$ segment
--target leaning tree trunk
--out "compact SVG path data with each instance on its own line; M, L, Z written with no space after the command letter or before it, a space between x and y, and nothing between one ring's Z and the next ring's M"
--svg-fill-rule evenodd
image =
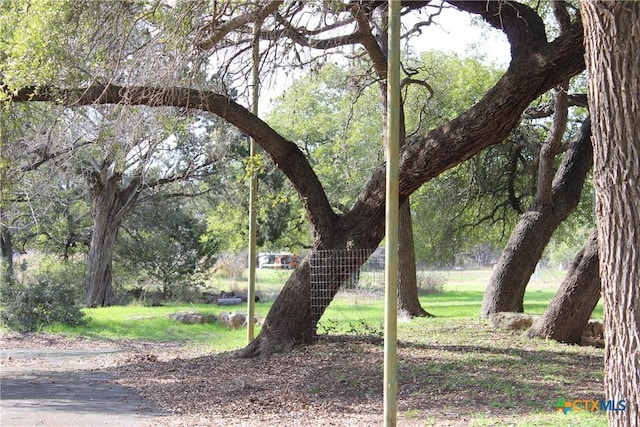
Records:
M335 231L330 238L326 238L316 244L312 250L340 250L348 248L370 248L363 253L359 252L361 257L341 265L339 261L333 260L327 263L331 268L323 272L323 306L312 304L312 285L310 281L310 263L313 253L305 258L292 274L276 299L263 325L259 336L246 348L241 351L242 356L247 357L281 351L286 351L297 344L314 342L316 323L342 285L350 279L356 271L369 257L383 237L384 227L370 227L371 224L384 224L384 210L377 209L364 220L353 215L335 218ZM405 295L404 301L410 303L414 301L420 309L416 285L410 286L405 283L404 290L416 289L413 294ZM407 261L413 266L413 277L415 277L415 258ZM412 231L410 227L400 228L412 236ZM399 266L399 273L408 271ZM405 243L413 246L412 238ZM408 199L401 205L408 205Z
M408 199L399 207L399 239L398 274L398 314L405 317L432 317L432 315L424 310L420 304L418 297L418 290L416 266L415 251L410 204Z
M521 120L521 114L536 97L583 69L582 33L571 32L559 38L560 42L544 50L527 51L528 47L545 45L544 26L540 20L534 25L526 25L526 18L520 12L508 9L501 9L500 23L506 20L525 24L510 34L515 58L501 80L474 106L444 126L408 141L402 149L399 172L400 179L399 188L402 202L422 184L447 169L471 157L484 148L504 140ZM303 200L316 236L315 250L377 247L384 235L385 167L380 167L375 171L353 207L346 215L339 216L331 211L325 195L313 172L302 170L308 167L303 152L273 136L260 122L243 120L242 110L227 99L220 114L257 139L265 150L274 158L285 175L290 178ZM246 356L256 356L291 347L296 343L311 341L313 328L310 310L310 290L309 265L304 261L293 273L274 302L259 334L240 354ZM492 14L495 4L468 2L464 6L476 8L483 14L486 6ZM207 99L206 107L210 110L216 107L215 99ZM541 53L545 57L554 56L556 60L539 61ZM520 45L519 36L530 37L526 43ZM552 66L553 72L542 72L541 67ZM341 283L336 279L335 287L339 287Z
M600 298L600 278L598 270L598 248L597 233L594 229L585 246L576 256L570 269L553 299L547 307L544 313L526 333L530 337L550 338L560 342L575 344L580 342L583 331L587 324L592 313Z
M274 302L257 338L241 351L240 356L249 357L290 350L295 345L314 342L317 322L342 285L350 280L375 249L371 249L357 252L358 258L345 260L337 255L335 259L330 259L331 255L323 255L328 267L322 271L322 284L312 284L310 278L311 267L310 261L317 250L342 250L355 247L361 248L368 247L374 248L382 238L379 233L370 233L366 239L350 239L353 235L346 232L344 227L336 225L345 232L336 234L337 239L324 242L323 246L316 245L293 272ZM321 299L312 301L313 286L321 286Z
M526 286L538 263L554 231L578 205L583 184L592 163L592 156L590 123L588 118L582 125L578 139L573 142L565 154L554 180L551 193L551 202L547 204L534 204L528 211L524 213L515 228L495 268L485 293L481 313L483 317L496 312L512 311L523 312L523 302Z
M637 50L640 45L640 2L581 1L581 8L584 24L590 110L593 118L594 180L601 278L604 306L605 334L605 397L616 405L617 410L607 411L609 426L638 426L640 422L640 184L640 105L637 97L640 92L640 57ZM622 399L626 410L621 410Z
M120 175L113 171L113 162L107 159L101 165L93 164L92 183L91 182L93 226L87 262L87 275L84 302L88 307L108 306L114 303L114 295L112 285L112 275L113 253L118 229L125 215L130 211L138 197L139 178L133 179L129 185L123 190L118 190Z

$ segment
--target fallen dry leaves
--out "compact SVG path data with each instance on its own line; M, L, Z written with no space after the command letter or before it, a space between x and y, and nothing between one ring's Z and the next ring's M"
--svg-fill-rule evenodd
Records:
M134 389L166 415L156 418L153 426L360 426L383 425L383 347L381 341L359 337L336 337L286 353L251 359L237 358L232 353L205 354L182 343L165 343L130 341L100 342L43 335L26 339L23 344L51 346L104 346L106 352L118 347L126 351L112 354L111 363L106 368L116 382ZM442 333L438 339L400 343L398 353L398 426L464 426L472 424L475 419L485 417L510 424L520 416L537 411L552 412L554 402L561 396L600 397L602 387L602 349L568 347L542 341L530 341L513 332L497 332L474 324L472 333L481 337L476 341L458 343L447 341ZM460 326L450 325L452 331Z

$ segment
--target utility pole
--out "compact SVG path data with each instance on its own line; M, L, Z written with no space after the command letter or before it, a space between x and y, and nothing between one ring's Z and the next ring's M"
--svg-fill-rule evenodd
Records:
M257 255L256 251L257 207L257 169L255 164L255 156L257 153L257 144L254 138L250 138L250 161L249 166L251 171L250 184L249 211L249 238L248 261L248 280L247 303L247 342L250 343L254 338L255 300L256 268L256 261ZM252 113L258 117L259 83L259 35L260 23L255 21L254 25L252 57L253 62L252 67Z

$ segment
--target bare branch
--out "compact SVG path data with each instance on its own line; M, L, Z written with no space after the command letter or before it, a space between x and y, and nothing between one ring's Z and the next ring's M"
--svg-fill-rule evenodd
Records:
M402 88L404 88L412 84L414 84L420 86L424 88L429 92L429 97L426 99L430 99L434 94L434 92L432 88L426 81L419 79L415 79L407 77L401 81L400 86Z
M535 107L531 107L524 111L523 118L532 119L537 119L542 118L549 117L554 114L555 109L555 105L553 100L543 105ZM588 108L587 95L585 94L567 94L567 102L569 107L579 107Z
M208 25L202 28L199 35L196 38L196 45L203 50L208 50L214 47L231 32L239 29L250 24L255 21L261 21L271 14L276 11L283 1L280 0L276 1L269 1L265 6L253 13L244 13L225 22L221 23L216 18Z
M49 161L60 157L76 150L87 145L93 144L95 141L86 140L76 145L76 142L81 138L77 138L74 142L71 147L65 148L52 153L48 152L45 146L43 150L39 149L34 150L35 153L40 155L40 158L34 162L21 168L21 172L28 172L33 171L37 169L42 165Z
M377 75L382 81L386 81L387 71L387 58L385 53L373 34L370 27L369 20L364 8L362 6L354 5L351 10L351 11L357 22L359 31L362 37L360 41L363 46L369 55L369 56Z

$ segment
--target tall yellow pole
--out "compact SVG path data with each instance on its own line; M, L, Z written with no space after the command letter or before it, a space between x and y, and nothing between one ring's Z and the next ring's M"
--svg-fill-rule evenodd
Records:
M257 145L255 140L251 137L250 142L250 165L251 171L250 186L249 209L249 238L248 261L247 323L247 342L250 343L254 338L255 298L256 270L256 260L257 256L256 245L257 212L257 171L254 162L254 157L257 152ZM258 112L259 86L259 31L260 25L257 21L254 26L252 79L252 113L257 116Z
M400 0L390 0L389 4L388 31L387 95L386 156L387 160L386 171L386 217L385 276L385 313L384 346L384 423L387 427L396 427L397 393L397 306L398 266L398 238L399 194L398 176L399 162L400 108Z

